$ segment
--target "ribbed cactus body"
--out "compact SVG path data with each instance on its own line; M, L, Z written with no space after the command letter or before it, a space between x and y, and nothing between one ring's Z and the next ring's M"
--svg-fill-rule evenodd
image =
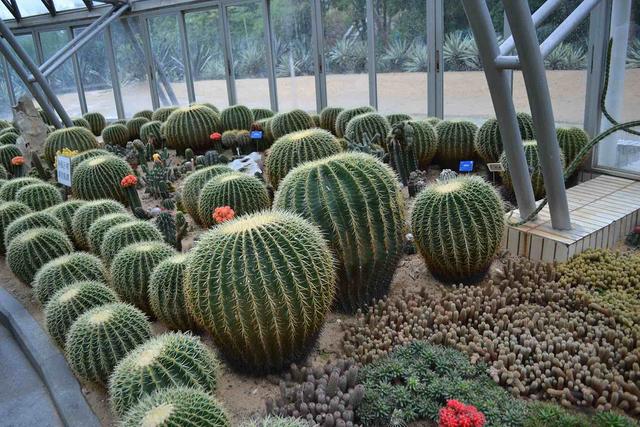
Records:
M209 102L202 102L200 103L192 103L188 105L191 106L201 106L206 107L210 109L216 113L216 114L220 114L220 111L218 107L217 107L213 104Z
M236 368L253 372L267 372L281 370L289 364L305 357L318 336L334 296L335 274L332 255L320 231L299 216L281 211L265 211L225 222L202 236L188 257L184 286L188 306L196 322L209 331L216 346L229 362Z
M149 290L148 294L151 307L154 314L163 324L172 329L181 330L190 330L195 329L195 325L190 315L187 310L184 294L184 278L186 266L187 256L183 254L177 254L160 262L154 269L149 281Z
M428 123L423 121L415 121L411 120L406 122L413 129L413 136L414 152L418 165L421 169L425 169L430 165L438 151L438 138L434 127Z
M15 145L19 136L18 134L12 132L8 132L1 135L0 136L0 145Z
M97 112L88 112L83 115L83 118L89 123L91 131L96 136L100 136L107 123L105 117L101 113Z
M131 303L147 313L152 313L148 297L148 289L149 279L155 266L165 259L170 257L176 253L174 249L161 241L144 241L134 243L119 250L111 262L110 270L112 281L112 286L124 301Z
M336 122L338 115L345 109L336 107L325 107L320 113L320 127L336 135Z
M6 227L4 235L4 244L7 249L9 244L19 235L27 231L38 228L52 228L64 232L64 225L59 220L49 213L41 212L33 212L24 215L13 221Z
M0 165L0 188L9 178L9 176L7 170L3 167L5 166Z
M170 148L179 149L184 149L188 148L197 149L204 149L211 147L212 143L210 139L210 135L215 132L221 132L222 128L222 124L219 115L206 106L196 105L191 107L181 108L173 112L166 121L163 129L167 144Z
M476 152L482 159L486 163L492 163L499 162L500 157L504 149L498 122L494 117L485 122L480 127L476 133L474 141L474 147ZM533 139L534 132L531 116L525 113L517 113L517 120L520 133L523 141Z
M0 130L2 130L8 128L12 126L10 122L6 120L2 119L0 119Z
M412 121L413 119L410 115L402 113L393 113L395 114L390 114L386 116L385 116L390 125L392 126L398 123L405 121Z
M48 161L53 164L55 160L56 153L64 148L75 151L81 152L95 148L99 148L95 137L89 129L82 127L71 127L56 130L48 135L44 144L44 158Z
M439 164L444 168L450 168L457 171L459 166L459 162L463 160L472 160L475 156L474 142L476 133L478 128L474 123L463 120L446 120L437 124L435 128L438 136L438 150L437 155Z
M153 111L149 110L142 110L137 112L131 117L134 118L145 118L148 120L154 120L152 119L153 115Z
M488 269L500 244L504 228L504 214L502 200L492 186L476 175L451 179L428 186L416 198L411 219L412 229L417 247L432 274L436 277L447 282L475 282L481 279Z
M49 261L60 256L73 252L73 245L66 235L61 231L49 228L34 228L18 235L12 240L7 247L7 263L11 271L23 282L30 285L36 272L45 264Z
M402 254L405 214L403 199L395 173L387 166L370 155L359 153L344 153L313 162L306 163L292 170L280 184L274 200L274 207L298 213L320 227L332 247L338 262L338 293L335 303L345 311L352 312L367 305L372 299L383 297L387 292L395 269Z
M366 113L359 115L353 117L348 123L345 130L345 138L350 142L358 144L362 144L378 136L381 145L385 147L386 139L391 130L389 123L385 117L377 113L372 113Z
M305 162L315 160L333 155L342 151L342 148L335 137L328 131L316 128L292 133L284 136L277 140L273 145L269 154L265 162L265 170L268 181L274 188L277 188L279 183L291 169Z
M311 117L315 128L320 128L320 118L319 114L311 114Z
M32 284L35 297L42 306L45 306L52 296L59 290L75 282L82 281L95 281L103 283L108 283L108 274L104 265L100 259L95 256L85 252L75 252L58 257L46 263L37 271Z
M72 221L73 239L79 248L85 249L89 249L88 238L88 233L90 228L95 221L106 215L114 213L127 213L123 205L113 200L105 199L88 202L79 208L74 215Z
M150 121L150 120L145 117L135 117L127 121L126 125L128 132L129 138L132 140L140 138L140 130L142 126Z
M272 111L272 110L264 108L254 108L250 110L252 111L254 121L257 121L272 117L276 114Z
M111 303L102 305L91 309L79 316L68 331L65 346L67 359L72 369L81 379L106 384L117 363L136 347L149 339L151 335L150 324L143 312L128 304L122 303Z
M103 129L101 134L104 143L114 145L125 147L128 141L134 139L129 137L129 131L126 125L122 124L111 124Z
M571 164L576 158L581 149L588 145L589 141L589 136L584 130L576 127L570 128L557 128L556 132L557 134L557 139L563 154L566 165Z
M113 155L109 151L102 149L92 149L71 157L71 166L73 170L83 161L88 159L106 155Z
M287 134L294 132L314 128L313 118L307 113L299 109L288 112L278 113L273 118L271 122L271 131L275 140Z
M58 346L64 347L68 331L77 318L88 310L98 306L117 302L118 298L116 293L104 284L96 281L77 281L58 290L51 298L44 310L46 330Z
M519 127L520 133L523 141L528 140L533 140L536 138L535 129L533 124L533 120L532 116L528 113L522 112L517 112L516 116Z
M7 228L12 222L19 218L32 212L29 207L21 203L13 201L0 203L0 254L4 254L6 250L4 243L4 235Z
M23 156L23 154L19 148L15 145L12 144L0 145L0 165L4 167L4 169L14 174L21 166L16 166L12 165L11 160L15 157L19 156Z
M162 140L162 134L161 130L162 122L158 121L150 121L142 125L140 129L140 138L143 142L148 143L153 140L159 144Z
M4 201L14 201L16 193L22 188L29 185L41 183L44 182L36 178L28 177L22 177L9 180L4 183L0 187L0 199Z
M14 126L9 126L0 130L0 136L9 133L13 133L19 135L21 131Z
M192 216L197 223L199 220L198 204L200 193L206 182L215 176L233 171L225 165L214 165L198 170L187 176L187 177L184 181L181 193L183 206L186 212ZM0 187L0 194L2 192Z
M151 427L181 427L187 425L202 427L230 427L231 423L223 408L211 394L197 389L180 387L161 390L144 398L126 414L122 421L122 426Z
M250 130L252 124L254 120L253 112L247 107L243 105L234 105L223 110L220 115L223 130Z
M62 194L59 189L52 185L44 182L27 185L21 188L16 192L15 201L25 204L34 211L41 211L63 202Z
M72 225L73 217L75 213L80 207L87 202L83 200L68 200L68 201L58 204L49 208L44 211L51 214L61 221L64 227L65 232L73 241L73 232Z
M139 346L118 363L109 381L109 391L111 406L116 414L123 415L141 399L156 391L180 386L196 388L213 395L216 391L219 366L217 359L207 346L202 343L198 337L182 333L167 333L154 338Z
M127 162L121 158L111 155L106 155L96 157L82 161L76 168L73 173L72 180L72 192L74 197L87 200L94 200L107 198L126 203L127 199L125 192L120 185L121 181L125 176L133 174L133 171Z
M113 213L102 216L96 220L89 228L87 239L89 250L93 253L100 256L101 255L100 250L104 237L104 235L116 225L136 220L137 219L128 213Z
M342 111L337 115L335 123L335 133L338 138L342 138L346 137L346 128L349 121L355 116L367 113L371 113L375 112L375 109L369 106L356 107L358 108L347 109Z
M116 225L104 235L102 244L100 250L101 257L106 264L110 264L120 250L134 243L152 241L163 242L163 236L157 227L148 221L136 220Z
M89 129L91 132L91 127L89 122L86 119L82 118L76 118L72 119L73 126L82 127Z
M155 110L152 115L151 120L156 121L164 122L167 120L171 113L178 109L180 107L173 106L169 106L171 107L161 107Z

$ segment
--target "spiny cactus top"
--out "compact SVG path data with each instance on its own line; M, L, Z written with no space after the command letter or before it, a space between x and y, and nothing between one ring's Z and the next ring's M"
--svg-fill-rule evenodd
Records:
M18 134L12 132L8 132L1 135L0 136L0 145L15 144L16 144L17 140L19 136Z
M172 112L179 108L180 107L173 106L169 106L171 107L161 107L155 110L152 115L151 120L156 121L165 122Z
M274 139L277 139L287 134L294 132L312 128L314 127L313 119L309 114L301 110L298 109L287 112L278 113L274 116L271 122L271 129Z
M56 130L47 136L44 146L44 158L52 164L55 162L56 153L64 148L80 152L95 148L99 148L96 139L90 130L84 127L70 127Z
M437 155L440 166L452 168L457 170L461 160L472 160L475 156L474 140L478 128L474 123L464 120L446 120L438 123L435 128L438 135L438 151Z
M354 116L348 123L345 130L345 138L352 143L362 144L367 140L371 140L377 137L383 147L386 147L386 139L391 130L389 123L385 117L377 113L373 112Z
M18 190L15 197L15 201L23 203L35 211L43 210L63 202L62 194L59 189L52 185L44 182L27 185Z
M150 120L144 117L135 117L127 121L126 126L128 130L130 140L131 139L140 139L140 130L142 126L150 121Z
M336 135L336 121L337 117L343 110L343 108L333 107L328 106L323 109L320 113L320 127Z
M6 249L4 243L4 237L6 228L14 221L19 218L32 212L29 207L21 203L13 201L8 202L0 202L0 253L4 254Z
M247 107L243 105L233 105L223 110L220 115L223 130L250 130L252 124L254 120L253 112Z
M62 222L64 226L65 231L69 237L73 239L73 230L72 226L73 216L78 209L87 202L83 200L73 199L75 200L69 200L51 207L45 210L45 212L50 213Z
M153 111L149 110L142 110L137 112L131 117L134 118L138 118L140 117L145 118L148 120L154 120L152 119L153 113Z
M121 187L120 182L125 176L133 174L133 171L127 162L119 157L111 155L99 156L82 161L73 172L72 181L72 190L74 197L89 200L94 200L108 198L126 203L127 199L125 193Z
M90 123L85 119L83 118L76 118L72 119L73 126L84 127L88 129L92 131Z
M277 210L247 215L221 224L203 235L189 255L185 280L185 294L190 311L198 323L210 332L217 347L229 362L237 368L254 372L278 371L306 356L318 335L332 302L335 290L335 272L332 255L319 229L297 215Z
M410 116L410 115L402 113L396 113L387 115L386 114L386 118L390 125L392 126L403 121L410 121L414 119Z
M37 228L50 228L62 231L64 232L64 226L61 221L49 213L39 211L37 212L27 213L14 220L6 227L4 235L4 241L5 247L8 247L12 240L19 235L29 230Z
M106 119L101 113L97 112L88 112L83 115L85 120L89 123L92 133L96 136L100 136L103 130L106 126Z
M89 228L87 239L90 251L95 254L100 255L100 250L104 236L113 227L119 224L137 220L135 217L128 213L116 212L118 213L113 213L102 216L94 221Z
M222 124L219 115L209 108L201 105L196 105L189 107L180 108L171 113L164 125L163 129L167 144L170 148L181 149L189 148L196 149L205 149L211 146L210 135L215 132L221 132L222 128Z
M76 168L81 162L87 159L105 155L113 155L109 151L102 149L91 149L76 155L71 158L71 164L72 170Z
M533 120L532 116L528 113L522 112L517 112L516 116L520 131L522 140L533 140L536 138L535 129L533 124Z
M134 243L152 241L163 242L163 236L159 229L153 224L147 221L137 220L116 225L104 235L102 244L100 249L100 253L102 258L106 264L110 264L120 250L129 245Z
M503 151L503 143L498 122L495 118L491 118L481 125L476 134L474 142L475 149L479 156L487 163L498 162ZM531 116L525 113L517 113L517 120L521 137L523 141L534 138L533 124Z
M202 102L198 103L192 103L188 105L191 106L202 106L206 107L210 109L216 113L219 114L220 112L219 108L217 107L213 104L209 102Z
M0 187L0 199L4 201L13 201L18 190L28 185L34 184L43 183L43 181L36 178L28 177L21 177L12 179L5 182Z
M255 108L251 109L252 113L253 113L254 121L256 121L272 117L276 114L272 111L272 110L264 108Z
M123 147L132 139L129 135L129 130L125 124L114 123L104 128L101 133L102 138L104 143Z
M158 121L150 121L142 125L140 129L140 139L146 143L151 143L152 139L159 143L162 139L162 135L161 128L162 122Z
M115 213L126 213L124 206L116 201L108 199L102 199L89 202L80 207L73 216L72 225L74 240L79 247L83 249L89 249L87 240L90 227L96 220L108 214Z
M575 127L569 128L558 128L556 130L558 142L561 148L567 166L573 162L582 148L588 145L589 141L589 136L583 129Z
M375 112L375 109L369 106L356 107L358 108L347 109L342 111L337 115L336 120L335 126L336 136L339 138L344 138L346 135L346 128L349 121L354 117L358 115L368 113Z
M183 284L187 258L187 254L177 254L160 262L154 269L149 281L149 302L153 312L158 319L171 329L182 330L191 330L195 329L195 325L186 309Z
M184 181L181 193L182 199L182 203L186 212L190 214L196 221L199 221L198 202L200 193L205 183L214 176L224 173L232 172L232 169L225 165L214 165L196 171L187 176L187 177Z

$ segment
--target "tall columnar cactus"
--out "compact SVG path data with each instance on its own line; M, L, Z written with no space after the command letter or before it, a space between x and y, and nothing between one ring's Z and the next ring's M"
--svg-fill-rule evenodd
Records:
M387 293L393 275L402 253L404 233L405 207L397 178L391 169L370 155L359 153L343 153L328 158L306 163L292 170L281 183L275 197L274 207L298 213L320 227L332 247L338 262L338 294L335 302L345 311L352 312Z
M346 128L349 121L356 116L367 113L371 113L375 112L375 109L369 106L356 107L358 108L347 109L342 111L337 115L335 123L335 133L338 138L342 138L346 137ZM381 137L385 138L386 134ZM372 138L374 136L369 136Z
M148 143L155 140L158 144L162 141L162 134L161 130L162 122L158 121L150 121L142 125L140 129L140 138L144 143Z
M365 136L369 138L373 138L377 135L379 135L381 141L384 143L388 134L390 133L391 128L386 118L378 113L365 113L360 115L355 116L349 121L345 130L345 138L349 141L358 144L362 144L364 140Z
M213 217L214 210L219 207L228 206L232 208L237 216L255 212L269 208L270 204L270 200L268 191L264 182L259 179L240 172L230 172L230 173L219 175L212 178L205 184L201 191L198 203L199 223L206 227L210 227L217 224Z
M4 235L7 228L12 222L19 218L32 212L29 207L21 203L13 201L0 203L0 254L4 254L6 250L4 243Z
M307 129L310 129L314 127L313 118L307 113L299 109L296 109L289 112L284 112L276 114L271 121L271 131L275 140L277 140L283 136L290 133Z
M11 271L23 282L30 285L36 272L45 264L49 261L60 256L73 252L73 245L66 235L61 231L49 228L36 228L27 231L17 236L11 241L7 247L7 263Z
M344 109L336 107L325 107L320 113L320 127L336 135L336 120L338 116Z
M7 201L14 201L16 193L22 188L29 185L41 183L44 181L31 177L23 177L9 180L4 183L0 187L0 200Z
M417 247L431 273L436 277L447 282L464 283L480 281L488 269L500 245L505 223L502 200L492 186L476 175L444 179L425 188L416 198L411 219L412 229Z
M113 200L105 199L88 202L79 208L74 215L72 221L73 239L78 247L82 249L89 249L88 238L88 233L90 228L95 221L106 215L114 213L127 213L123 205Z
M223 223L203 236L189 255L184 285L187 304L196 321L210 332L217 347L229 362L239 369L255 372L277 371L305 357L318 336L333 299L335 287L335 272L332 255L320 231L299 216L282 211L264 211Z
M243 105L234 105L223 110L220 115L223 130L250 130L251 125L254 121L254 117L252 111L247 107Z
M168 389L181 386L190 387L214 394L218 384L219 364L216 357L207 346L202 343L198 337L182 333L167 333L154 338L136 348L118 363L109 381L109 393L113 412L121 416L143 398L158 390Z
M92 149L84 152L71 157L71 167L73 171L82 161L100 156L107 155L113 155L109 151L102 149Z
M566 164L570 165L576 158L581 149L588 145L589 141L589 135L582 129L575 127L570 128L558 128L556 130L558 142L563 153Z
M132 139L129 135L129 131L126 125L122 124L111 124L103 129L101 134L104 143L124 147Z
M151 118L152 121L157 121L164 122L167 120L171 113L178 109L179 107L174 106L170 106L168 107L161 107L155 110L152 115Z
M19 136L18 134L12 132L8 132L1 135L0 136L0 145L15 145Z
M535 129L533 124L533 120L532 116L528 113L522 112L517 112L516 116L519 127L520 133L523 140L533 140L536 138Z
M264 108L252 108L251 111L253 115L254 121L257 121L272 117L276 114L272 111L272 110Z
M40 228L50 228L64 232L64 226L59 220L49 213L41 212L33 212L24 215L13 221L6 227L4 237L4 244L7 249L10 243L19 235L33 229Z
M292 133L284 136L277 140L273 146L265 162L266 175L269 183L276 189L279 183L291 169L302 163L330 156L341 152L342 148L335 137L328 131L316 128Z
M154 111L148 110L142 110L137 112L131 117L134 118L141 118L139 117L145 118L148 120L152 120L153 112Z
M142 126L151 121L144 117L136 117L127 121L126 126L128 130L128 134L130 139L140 139L140 130Z
M59 189L49 183L41 182L28 185L21 188L16 192L15 201L22 203L30 207L34 211L40 211L61 203L63 202L62 194Z
M75 151L81 152L95 148L98 148L97 140L91 131L83 127L70 127L56 130L48 135L44 144L44 157L49 163L54 164L56 153L64 148Z
M164 324L171 329L180 330L192 330L196 327L189 313L185 304L184 289L184 277L187 259L187 255L183 254L177 254L162 261L155 267L149 281L149 290L148 295L150 305L155 316Z
M83 115L85 120L89 123L92 133L96 136L100 136L103 130L107 125L105 117L101 113L97 112L88 112Z
M12 165L12 159L19 156L23 156L23 154L19 148L15 145L11 144L5 145L0 145L0 165L4 167L4 169L10 172L15 175L21 175L18 173L22 166Z
M402 113L393 113L395 114L390 114L386 116L385 116L390 125L393 126L401 122L406 121L412 121L413 119L410 115Z
M57 345L63 348L66 342L67 333L72 325L80 315L95 307L103 305L117 302L118 298L117 294L103 283L95 281L78 281L64 287L55 293L47 304L44 311L46 330Z
M99 256L101 255L100 250L104 237L104 235L116 225L136 220L137 219L128 213L112 213L99 217L101 218L96 219L90 227L87 236L87 240L90 251Z
M478 128L474 123L463 120L445 120L437 124L435 128L438 136L438 149L437 156L440 166L457 170L459 166L459 162L463 160L471 160L475 157L474 140Z
M59 290L75 282L82 281L95 281L103 283L108 283L108 273L104 265L100 259L95 256L85 252L75 252L70 254L58 257L46 263L37 272L34 278L32 285L35 297L42 306L45 306L52 296Z
M73 234L72 223L73 217L75 213L80 207L87 202L83 200L73 199L75 200L69 200L51 207L44 211L51 214L61 221L64 226L65 233L73 240Z
M91 127L89 122L85 119L81 117L77 118L72 119L73 126L82 127L84 127L90 130L91 132Z
M134 243L119 250L111 262L110 270L112 281L112 286L124 301L131 303L147 313L152 313L148 297L148 285L151 274L156 265L165 259L170 257L176 253L174 249L162 241L144 241Z
M72 369L81 379L106 384L117 363L136 347L149 339L151 335L150 324L143 312L128 304L122 303L111 303L102 305L91 309L82 314L72 325L68 332L65 347L67 359Z
M162 234L165 242L180 252L182 249L182 240L186 235L188 231L188 224L185 215L179 211L174 214L169 211L162 211L153 220L154 224L158 227Z
M500 156L504 150L498 122L494 117L484 122L477 132L474 141L475 152L487 163L492 163L499 162ZM526 140L534 139L533 123L530 115L523 113L517 113L516 117L518 124L520 133L523 141Z
M200 427L230 427L231 423L221 404L209 393L194 388L176 387L161 390L143 398L140 402L128 411L122 421L123 426L167 426L176 427L184 425L196 425ZM149 424L149 420L156 420L154 424Z
M187 177L184 181L181 193L183 206L186 212L191 215L193 219L197 222L199 221L199 217L198 204L200 193L206 182L215 176L225 173L232 172L232 169L224 165L214 165L198 170L187 176ZM0 197L2 193L2 189L0 187Z
M219 115L207 106L195 105L190 107L181 108L173 112L166 121L164 127L164 134L168 147L181 150L188 148L197 149L205 149L211 146L210 135L216 132L221 132L222 128L222 124Z
M135 243L152 241L163 242L163 236L156 226L147 221L141 220L137 220L116 225L104 235L102 244L100 249L100 253L102 258L106 264L110 264L120 250L131 244Z
M119 201L123 203L127 203L126 195L120 185L121 181L125 176L133 174L133 171L126 161L118 157L110 155L96 157L82 161L73 172L72 181L72 192L74 197L87 200L95 200L104 198L108 198Z

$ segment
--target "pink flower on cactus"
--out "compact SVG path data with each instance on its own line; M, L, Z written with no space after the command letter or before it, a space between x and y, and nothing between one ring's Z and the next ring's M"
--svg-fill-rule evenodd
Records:
M217 223L221 223L230 220L234 218L235 214L234 210L230 206L215 207L212 217Z
M483 427L486 421L485 416L472 405L466 405L456 400L449 400L444 408L441 408L439 414L439 427Z
M210 139L214 141L220 141L222 137L221 133L215 132L210 135Z
M125 176L121 181L121 187L125 188L132 187L137 185L137 177L134 175L129 175Z

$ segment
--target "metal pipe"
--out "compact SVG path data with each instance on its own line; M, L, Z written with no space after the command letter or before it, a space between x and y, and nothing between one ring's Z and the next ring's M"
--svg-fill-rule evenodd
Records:
M555 122L543 58L540 52L536 32L527 3L518 1L503 1L504 6L517 49L520 54L520 60L538 143L538 152L540 164L544 178L544 183L550 211L552 225L554 229L563 230L571 229L570 217L564 179L564 174L560 150L556 135Z
M489 11L484 0L463 0L463 6L473 32L484 67L484 69L504 146L504 150L510 165L510 173L521 218L527 218L536 208L535 199L524 152L515 109L513 105L508 73L495 67L492 60L499 54L498 41L494 30Z
M366 0L366 11L367 33L368 61L369 98L369 103L374 109L378 109L377 88L376 59L375 40L376 42L375 21L375 13L373 5L373 0Z
M185 14L183 12L179 12L176 16L178 23L179 34L181 45L185 81L187 90L187 94L189 103L194 103L196 100L193 76L193 71L189 46L187 39L187 35Z
M319 32L317 22L317 14L314 0L306 0L310 3L312 36L311 40L313 52L312 52L314 60L314 75L316 99L316 112L320 113L323 108L322 103L322 97L320 96L321 90L320 75L322 67L321 62L319 45L318 41L319 37Z
M277 88L275 68L275 62L273 54L273 41L270 12L270 0L262 0L264 32L267 74L269 88L271 109L278 112L279 108L278 103Z
M553 13L554 10L561 4L563 0L547 0L533 13L532 17L533 23L536 28ZM506 55L510 53L515 47L513 36L509 36L500 46L500 55Z
M125 119L124 108L121 93L120 81L116 63L112 37L111 27L107 27L105 30L105 52L108 59L113 92L115 102L117 118L120 119Z
M575 10L568 16L564 20L544 41L540 46L540 50L543 58L546 58L574 29L578 27L594 8L599 4L601 0L584 0L581 4L577 6Z

